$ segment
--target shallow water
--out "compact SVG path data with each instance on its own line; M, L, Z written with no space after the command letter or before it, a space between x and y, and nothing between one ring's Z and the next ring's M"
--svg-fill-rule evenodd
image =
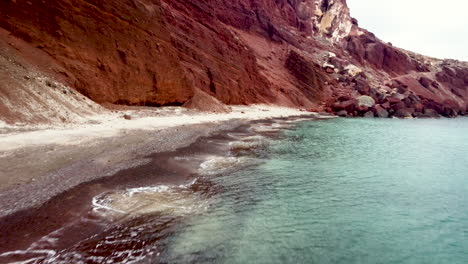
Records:
M375 119L337 119L308 121L300 119L300 123L289 120L255 123L250 127L208 138L176 153L153 157L153 163L121 174L127 180L112 184L109 180L85 185L57 199L55 207L44 210L47 217L58 211L75 212L71 217L61 219L60 227L44 233L29 231L20 236L38 237L28 246L0 253L0 263L18 261L24 263L323 263L468 263L468 119L411 120ZM161 178L186 178L180 183L161 183ZM34 223L30 229L41 230L42 223ZM85 205L76 205L77 200Z
M171 263L203 262L230 263L458 263L468 263L468 119L440 120L392 120L336 119L301 123L296 129L286 131L284 139L274 142L264 163L212 179L214 184L222 186L224 191L215 195L216 202L207 211L184 222L170 239L164 260Z

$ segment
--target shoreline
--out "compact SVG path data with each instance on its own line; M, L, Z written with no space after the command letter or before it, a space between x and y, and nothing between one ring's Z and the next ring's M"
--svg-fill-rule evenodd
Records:
M151 116L142 116L128 121L120 118L88 126L76 125L70 128L46 129L24 132L12 132L2 135L0 142L0 167L6 168L0 176L0 218L29 208L38 207L57 195L84 183L113 175L123 170L149 163L148 156L155 153L170 152L190 145L200 138L224 131L233 129L254 120L265 120L276 118L299 116L317 118L317 114L289 108L259 105L234 107L233 112L226 114L209 114L174 108L168 113ZM139 112L133 112L134 117ZM122 112L115 115L120 116Z
M128 161L126 166L117 166L106 175L102 174L97 177L89 177L85 182L83 176L75 175L77 180L83 181L71 187L50 197L55 188L61 188L74 181L66 181L65 177L70 177L67 173L99 172L93 168L84 164L67 167L61 173L56 173L50 178L44 179L36 187L53 189L45 190L41 189L40 193L48 193L42 197L36 197L33 190L25 191L18 187L14 193L10 192L6 198L14 197L24 199L24 195L36 198L36 203L41 199L45 199L43 203L38 203L33 207L29 207L19 210L22 205L17 203L15 208L6 215L1 216L0 229L5 230L4 237L0 242L5 246L0 247L0 257L7 257L11 254L24 254L20 252L34 252L30 247L39 239L45 239L56 230L66 229L69 224L80 226L80 236L92 234L96 227L87 220L95 205L94 196L114 190L138 188L149 186L192 186L201 174L195 168L202 168L201 163L210 164L209 159L224 156L231 150L238 147L227 143L233 140L243 140L247 134L264 134L268 137L275 135L280 131L294 123L309 120L318 120L317 116L311 114L253 120L238 120L213 124L190 125L182 129L178 127L144 133L151 133L155 136L168 135L165 139L174 140L174 135L183 135L187 140L183 147L179 141L176 145L167 142L166 147L156 144L148 146L147 150L154 148L156 152L146 152L138 157ZM60 242L64 247L77 240L76 236L64 233L64 240ZM239 148L241 152L247 150L251 145ZM194 184L203 186L206 182ZM285 125L277 126L279 121ZM46 185L54 180L55 184ZM4 199L0 199L3 208ZM0 198L5 194L0 191ZM134 150L141 151L139 146ZM155 141L152 137L147 141ZM216 166L211 169L219 170ZM245 154L238 153L239 157ZM92 197L94 203L90 203ZM4 252L12 252L5 255Z
M219 200L218 196L236 186L220 184L219 179L245 169L250 170L249 166L262 163L262 159L270 159L269 143L263 145L262 140L273 142L283 139L282 131L295 127L297 123L310 121L320 123L319 118L291 117L235 123L229 128L224 125L225 131L214 129L214 132L206 137L199 137L196 142L185 147L162 153L148 154L144 157L152 161L129 169L124 169L109 177L96 179L77 186L56 196L39 208L21 211L3 218L0 222L0 229L5 230L0 241L0 259L10 262L34 258L61 260L71 257L78 261L102 256L115 257L114 253L131 252L135 257L146 256L148 252L159 253L151 260L158 261L160 251L162 256L167 252L166 239L179 230L181 224L193 215L202 214ZM240 161L231 167L232 159ZM100 247L107 242L113 242L106 247ZM142 242L148 242L153 246L149 247ZM217 158L225 158L218 164ZM234 188L243 192L245 188ZM226 168L220 170L219 164ZM237 143L246 143L242 147ZM207 165L208 170L201 165ZM183 208L182 212L176 208ZM237 178L232 177L235 183Z

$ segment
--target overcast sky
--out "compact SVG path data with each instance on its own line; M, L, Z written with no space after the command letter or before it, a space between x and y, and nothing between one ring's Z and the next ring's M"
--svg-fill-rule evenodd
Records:
M466 61L468 61L468 0L347 0L348 6L350 7L352 16L358 19L360 26L376 34L377 37L387 42L391 42L396 46L422 54L438 58L451 58Z

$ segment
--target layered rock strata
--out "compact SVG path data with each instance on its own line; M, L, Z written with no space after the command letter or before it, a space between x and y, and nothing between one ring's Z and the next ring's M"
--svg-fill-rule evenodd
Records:
M157 106L185 104L199 90L226 104L268 103L338 113L345 116L392 117L455 116L466 113L468 98L468 64L464 62L435 59L400 49L382 41L358 25L358 21L351 16L345 0L113 0L105 1L71 0L28 1L2 0L0 4L0 25L6 37L0 39L1 44L14 49L18 40L23 43L17 60L25 60L39 72L51 79L75 90L98 103ZM0 108L10 109L21 102L21 98L2 96ZM376 103L372 106L356 104L361 96L368 96ZM11 92L19 89L19 84L7 83L3 89ZM27 54L40 53L41 61ZM6 122L14 122L15 118L10 117Z

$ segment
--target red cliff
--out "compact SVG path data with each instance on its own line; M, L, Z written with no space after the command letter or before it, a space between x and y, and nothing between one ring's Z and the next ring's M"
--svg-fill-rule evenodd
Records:
M24 1L0 1L0 27L4 29L0 44L8 48L0 49L0 55L5 54L11 49L18 53L16 61L25 61L38 71L74 89L98 103L159 106L166 105L181 105L188 101L199 89L227 104L269 103L307 108L313 110L339 112L343 115L379 115L382 109L392 116L455 116L466 112L468 97L468 64L462 62L430 58L394 47L358 26L358 22L351 17L345 0L114 0L102 1L72 0ZM16 98L10 92L23 84L13 81L8 84L0 83L0 109L14 107ZM373 98L375 105L362 106L356 103L361 95ZM20 41L21 49L16 47Z

